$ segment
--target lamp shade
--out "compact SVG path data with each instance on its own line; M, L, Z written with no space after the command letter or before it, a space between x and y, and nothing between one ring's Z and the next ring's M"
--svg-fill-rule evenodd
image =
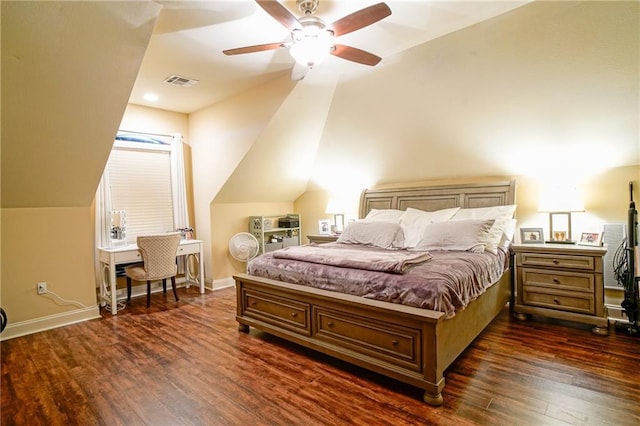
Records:
M341 214L345 213L345 206L343 201L342 199L333 197L328 200L326 208L325 213L330 214Z
M539 202L539 206L538 210L542 212L581 212L585 210L581 195L577 188L572 186L551 186L544 190Z

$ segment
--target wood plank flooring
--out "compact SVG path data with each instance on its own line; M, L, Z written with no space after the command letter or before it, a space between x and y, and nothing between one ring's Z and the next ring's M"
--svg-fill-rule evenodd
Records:
M195 288L179 289L180 302L175 302L172 295L153 294L151 308L145 309L145 297L136 298L128 308L115 317L105 312L104 318L1 342L1 425L438 425L640 425L640 339L618 331L605 338L593 335L587 327L562 325L545 320L521 322L509 317L507 308L447 371L443 406L435 408L422 403L420 390L299 347L252 329L249 334L238 332L235 317L235 294L232 288L200 295Z

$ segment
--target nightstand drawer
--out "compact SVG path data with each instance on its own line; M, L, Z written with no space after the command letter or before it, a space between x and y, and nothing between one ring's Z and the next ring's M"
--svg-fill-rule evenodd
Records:
M594 257L590 256L576 255L552 254L535 253L518 253L518 264L522 266L536 266L584 270L593 271L595 268L595 262Z
M595 304L593 294L560 291L556 291L542 287L524 285L523 288L523 297L524 303L528 305L542 307L557 310L561 310L591 315L595 314Z
M593 274L585 273L557 271L546 269L523 268L522 271L523 286L532 285L570 291L593 293L595 286L595 279Z

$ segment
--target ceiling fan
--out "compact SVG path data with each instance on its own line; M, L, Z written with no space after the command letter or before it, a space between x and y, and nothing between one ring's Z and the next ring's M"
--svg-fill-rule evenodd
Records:
M390 8L384 3L379 3L360 10L343 17L328 25L321 19L313 15L317 9L319 0L296 0L299 11L305 16L297 18L276 0L255 0L260 7L291 32L291 41L262 44L231 49L222 51L227 55L233 55L272 50L280 48L289 48L290 54L296 61L291 74L292 80L300 80L305 77L307 71L319 63L330 54L354 62L370 66L374 66L381 61L380 57L366 51L354 47L333 43L336 37L358 30L381 20L392 14Z

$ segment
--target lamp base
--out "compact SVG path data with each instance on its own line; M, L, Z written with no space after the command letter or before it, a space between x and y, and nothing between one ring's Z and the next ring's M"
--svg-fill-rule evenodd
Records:
M553 244L576 244L576 241L562 240L548 240L544 242L546 243Z

